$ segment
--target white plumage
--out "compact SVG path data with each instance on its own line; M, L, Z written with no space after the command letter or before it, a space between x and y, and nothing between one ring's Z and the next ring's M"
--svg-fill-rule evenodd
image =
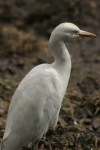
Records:
M69 23L63 23L58 26L55 29L52 33L49 42L49 49L53 56L54 56L55 60L52 64L45 64L39 65L32 69L26 76L22 81L15 92L12 98L12 100L10 104L8 113L7 118L6 126L2 142L1 143L1 150L16 150L32 141L33 141L33 149L35 149L36 142L41 139L42 136L47 132L49 127L54 128L56 126L62 101L66 90L70 75L71 67L71 60L68 51L65 46L65 41L69 39L70 38L78 37L79 35L83 36L87 36L96 37L95 35L85 31L80 30L76 25Z

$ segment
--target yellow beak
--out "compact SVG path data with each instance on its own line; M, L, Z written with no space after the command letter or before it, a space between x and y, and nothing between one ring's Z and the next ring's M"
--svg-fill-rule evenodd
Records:
M96 35L86 31L80 30L80 32L76 33L81 36L88 37L97 38L97 36Z

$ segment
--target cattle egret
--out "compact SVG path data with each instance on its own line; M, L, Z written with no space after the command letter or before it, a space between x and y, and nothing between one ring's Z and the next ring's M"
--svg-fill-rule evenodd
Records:
M30 71L25 77L19 85L14 94L11 101L8 112L6 126L0 150L16 150L26 145L30 142L33 141L33 143L32 150L35 150L38 142L42 137L48 131L49 127L50 127L54 129L57 124L59 113L61 106L62 101L67 87L70 75L71 67L71 59L68 51L65 45L65 41L71 38L80 37L78 36L91 37L97 37L94 34L81 30L75 25L71 23L62 23L55 28L51 35L49 42L49 50L52 54L55 60L52 64L42 64L37 66Z

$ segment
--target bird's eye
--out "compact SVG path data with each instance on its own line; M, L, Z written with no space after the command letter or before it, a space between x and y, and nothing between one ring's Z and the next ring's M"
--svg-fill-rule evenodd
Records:
M73 30L73 34L77 34L79 32L75 30L74 32Z

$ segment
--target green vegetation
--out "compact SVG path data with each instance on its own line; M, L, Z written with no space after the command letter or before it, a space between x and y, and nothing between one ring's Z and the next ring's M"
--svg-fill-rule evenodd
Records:
M19 83L11 80L0 78L0 91L4 90L10 92L14 92L14 91L16 87L16 85L17 87Z
M79 78L92 77L92 74L87 73L81 74L71 73L71 76L74 77Z

